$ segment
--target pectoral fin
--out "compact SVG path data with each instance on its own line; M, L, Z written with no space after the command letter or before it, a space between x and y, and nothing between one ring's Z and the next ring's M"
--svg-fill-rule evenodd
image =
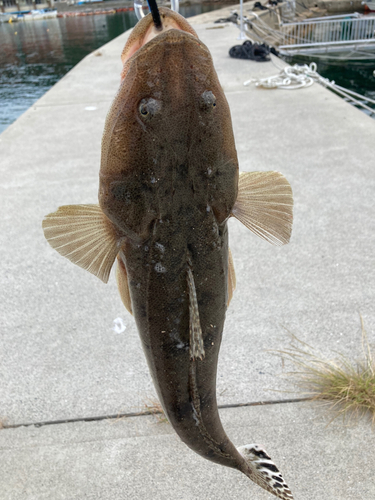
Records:
M242 222L245 226L257 235L275 245L279 246L288 243L291 235L293 218L293 198L291 186L281 173L269 171L271 172L241 172L239 179L237 200L232 211L232 215Z
M124 305L130 314L133 314L132 311L131 299L129 290L127 274L126 268L122 260L118 254L117 259L116 278L120 296Z
M44 234L50 245L62 255L74 263L95 275L105 283L107 283L111 269L119 249L118 245L119 234L113 225L104 214L99 205L72 205L60 207L57 211L46 216L42 224Z
M236 287L236 278L233 260L232 254L230 248L228 248L228 298L227 305L228 307L233 296L234 291Z

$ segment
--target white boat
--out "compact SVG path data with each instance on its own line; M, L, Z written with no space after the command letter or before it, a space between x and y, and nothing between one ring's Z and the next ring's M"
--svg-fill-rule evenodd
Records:
M31 10L30 13L22 15L23 19L23 20L27 21L34 20L45 19L56 18L57 16L57 10L39 9L35 10Z
M1 13L0 11L0 23L12 23L17 21L18 20L17 15L16 15L12 13Z

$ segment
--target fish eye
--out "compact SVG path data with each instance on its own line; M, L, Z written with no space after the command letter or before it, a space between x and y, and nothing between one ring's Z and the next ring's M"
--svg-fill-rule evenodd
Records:
M204 91L200 98L200 105L201 109L205 111L209 111L216 107L216 98L212 91Z
M145 98L140 101L138 108L140 114L142 118L148 120L152 119L155 115L159 113L161 109L161 103L158 101L152 98Z

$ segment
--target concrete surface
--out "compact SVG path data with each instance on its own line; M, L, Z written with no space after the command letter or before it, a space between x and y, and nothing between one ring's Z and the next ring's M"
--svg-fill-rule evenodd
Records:
M153 416L96 422L54 425L37 428L23 428L7 430L0 433L0 451L2 458L0 482L3 499L74 500L88 499L112 500L116 499L157 500L212 500L245 499L270 500L274 497L261 489L239 472L208 462L188 449L178 438L169 424L161 423ZM251 443L255 439L264 446L281 469L296 499L352 500L369 500L374 498L373 469L374 436L363 439L368 430L368 423L363 422L358 427L346 427L335 422L327 428L324 413L304 403L221 410L221 417L228 434L236 445Z
M217 29L213 24L197 25L198 34L210 49L231 108L241 170L280 170L292 184L295 198L295 220L291 244L279 249L257 239L236 221L230 221L230 239L237 275L237 290L228 311L218 372L218 401L223 404L297 397L289 383L280 360L266 350L287 347L286 328L328 355L337 350L351 357L361 353L359 311L365 320L370 340L374 343L375 225L373 202L375 184L374 161L375 121L318 85L298 91L264 90L241 85L248 78L276 74L283 63L276 59L264 64L228 58L228 49L237 42L238 31L233 25ZM44 215L64 204L91 203L97 200L100 142L105 116L118 85L121 66L119 56L128 34L124 34L85 59L0 136L0 257L1 263L0 418L8 424L36 423L48 420L81 419L142 410L154 393L133 319L124 309L117 294L114 275L107 286L58 255L45 242L40 225ZM239 475L215 466L186 451L168 427L149 426L149 418L126 419L112 426L103 421L1 430L0 435L1 457L0 492L5 492L4 499L79 498L203 498L270 498ZM315 411L297 403L270 407L224 410L224 425L237 444L261 441L279 464L298 499L373 499L375 495L373 436L367 423L348 429L338 424L325 430L325 417L314 427ZM120 335L113 330L114 319L121 317L127 329Z

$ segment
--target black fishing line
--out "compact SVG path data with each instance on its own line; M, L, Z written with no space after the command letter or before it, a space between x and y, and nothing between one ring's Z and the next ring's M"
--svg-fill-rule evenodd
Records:
M162 24L158 7L156 1L157 0L147 0L149 8L153 18L154 25L156 29L162 29Z

